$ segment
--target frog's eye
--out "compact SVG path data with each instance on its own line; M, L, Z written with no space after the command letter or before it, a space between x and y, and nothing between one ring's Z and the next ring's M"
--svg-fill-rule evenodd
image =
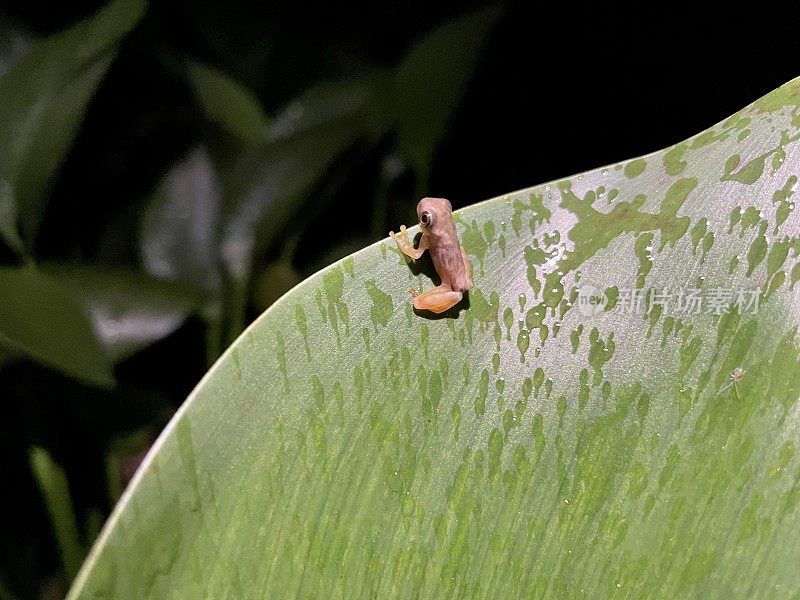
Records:
M433 220L433 214L428 211L424 211L420 216L420 222L423 226L428 227L432 226Z

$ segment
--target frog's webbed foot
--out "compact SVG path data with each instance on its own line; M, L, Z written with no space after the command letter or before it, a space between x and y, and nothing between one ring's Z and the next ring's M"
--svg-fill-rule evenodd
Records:
M418 259L427 248L427 237L424 233L416 250L408 239L408 234L405 225L401 225L399 234L392 231L389 232L389 236L396 242L399 249L407 256L415 260Z
M395 233L394 231L390 231L389 236L393 239L399 244L403 243L404 244L409 244L408 237L407 229L405 225L401 225L399 233Z

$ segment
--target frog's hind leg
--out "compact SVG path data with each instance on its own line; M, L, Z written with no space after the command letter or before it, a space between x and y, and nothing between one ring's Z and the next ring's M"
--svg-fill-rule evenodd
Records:
M462 292L452 290L449 286L440 285L440 286L414 296L412 301L414 307L418 310L427 310L438 314L446 311L460 302L463 296Z

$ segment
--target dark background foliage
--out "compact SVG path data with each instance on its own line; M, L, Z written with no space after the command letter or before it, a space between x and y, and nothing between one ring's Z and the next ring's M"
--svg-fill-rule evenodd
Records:
M450 197L455 207L662 148L708 127L800 73L795 16L773 6L752 6L749 13L701 13L669 4L627 8L559 4L459 2L351 5L167 0L153 3L90 59L110 62L87 94L84 110L73 107L61 82L51 90L53 111L45 115L40 130L25 130L18 125L54 77L81 78L92 62L78 51L114 23L106 23L76 46L60 42L57 33L96 13L101 1L9 0L0 11L0 121L0 155L26 135L37 141L16 179L0 169L0 179L10 179L19 235L0 236L0 323L1 471L6 506L0 513L0 597L57 597L65 592L77 559L86 551L142 454L208 367L251 320L290 287L328 263L385 236L388 229L414 221L414 205L420 194ZM61 153L51 148L69 114L78 117ZM26 187L50 153L55 159L40 188ZM49 39L56 47L25 64L25 57ZM27 77L44 64L41 78Z

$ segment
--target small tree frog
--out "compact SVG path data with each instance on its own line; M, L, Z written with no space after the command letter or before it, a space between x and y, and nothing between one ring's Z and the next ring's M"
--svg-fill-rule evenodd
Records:
M417 210L422 236L416 249L409 243L406 227L402 225L398 234L390 230L389 234L404 254L415 260L419 259L425 250L429 250L435 270L441 279L441 285L425 292L421 292L409 287L414 308L439 313L446 311L462 300L463 294L473 286L470 264L466 254L460 244L453 219L451 203L447 199L426 197L419 201Z

